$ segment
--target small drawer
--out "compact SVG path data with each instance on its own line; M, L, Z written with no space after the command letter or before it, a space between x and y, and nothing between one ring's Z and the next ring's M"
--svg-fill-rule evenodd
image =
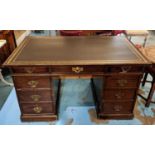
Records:
M143 72L143 68L145 67L141 66L136 66L128 65L124 65L122 66L113 66L109 67L109 71L115 73L124 73L137 72Z
M50 113L54 113L54 107L52 102L47 102L45 103L30 103L32 104L28 103L23 103L21 104L22 112L25 114L37 114Z
M129 76L131 75L126 75L124 76L115 76L107 77L105 80L105 88L137 88L137 86L139 83L139 78L141 77L137 76L133 76L135 75Z
M123 114L132 113L133 104L132 100L131 102L129 101L127 102L106 102L102 104L104 105L101 105L101 113L108 114Z
M13 77L15 85L17 89L22 88L22 89L27 88L51 88L51 82L50 77L46 76L15 76Z
M51 72L63 74L69 73L70 74L87 74L98 73L102 73L107 71L109 69L105 66L95 66L89 65L91 66L84 66L78 65L76 66L54 66L51 68Z
M19 98L20 102L34 102L36 103L46 101L50 101L50 103L53 99L52 91L50 90L31 90L29 91L17 91L17 94Z
M118 101L123 100L133 100L135 96L136 90L135 89L123 90L119 90L115 89L117 90L105 90L103 94L103 99L106 100L113 100L115 101L120 100Z
M37 73L49 73L49 68L47 67L13 67L12 70L13 73L24 73L28 74Z

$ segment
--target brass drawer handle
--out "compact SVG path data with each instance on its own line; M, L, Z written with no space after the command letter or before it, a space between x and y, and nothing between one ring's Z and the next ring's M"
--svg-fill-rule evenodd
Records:
M28 81L28 83L27 83L30 87L34 88L38 85L38 81L31 80L33 81Z
M43 112L42 111L42 107L41 107L37 105L35 105L34 109L33 107L34 112L39 113Z
M117 81L118 85L122 87L126 85L128 82L127 80L122 79Z
M115 105L114 108L115 111L117 112L121 111L122 107L121 105Z
M39 95L31 95L31 99L35 102L38 102L40 100L41 96Z
M30 74L33 73L35 68L24 68L25 71Z
M122 70L121 73L126 73L130 71L131 70L131 66L122 66L121 69Z
M124 95L123 93L119 92L120 93L116 93L115 96L117 99L121 99Z
M76 73L79 73L83 71L84 70L83 67L72 67L72 71Z

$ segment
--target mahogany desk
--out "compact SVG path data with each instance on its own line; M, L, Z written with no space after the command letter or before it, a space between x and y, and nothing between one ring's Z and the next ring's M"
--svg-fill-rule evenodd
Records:
M149 63L125 37L104 37L98 36L88 37L81 37L28 37L21 43L3 65L12 69L13 79L18 99L21 112L21 121L47 121L56 120L58 117L59 95L61 83L61 78L66 76L87 77L91 78L92 89L96 105L96 110L98 118L130 119L133 118L133 111L137 95L137 91L143 74L144 67Z

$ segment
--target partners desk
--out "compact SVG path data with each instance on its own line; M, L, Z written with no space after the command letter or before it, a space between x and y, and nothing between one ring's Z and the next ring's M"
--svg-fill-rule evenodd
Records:
M98 118L119 119L130 119L134 117L133 112L139 86L144 70L145 66L150 64L125 37L111 37L91 36L83 37L79 36L77 37L27 37L14 51L4 64L4 66L8 67L12 70L12 74L21 113L21 121L49 121L58 119L58 114L59 100L61 85L61 79L65 77L89 77L91 80L91 84Z

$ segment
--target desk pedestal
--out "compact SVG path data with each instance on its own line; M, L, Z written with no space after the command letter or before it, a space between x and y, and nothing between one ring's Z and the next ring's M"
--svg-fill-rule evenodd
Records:
M91 76L91 84L95 102L96 106L96 110L98 118L119 119L129 119L133 118L133 111L137 95L137 90L138 90L143 71L144 65L130 65L118 66L120 65L112 66L83 66L78 66L30 66L26 66L24 67L20 66L12 68L13 75L13 79L15 86L21 112L21 121L52 121L58 119L59 97L60 96L61 82L60 78L63 76L77 76L86 77Z

